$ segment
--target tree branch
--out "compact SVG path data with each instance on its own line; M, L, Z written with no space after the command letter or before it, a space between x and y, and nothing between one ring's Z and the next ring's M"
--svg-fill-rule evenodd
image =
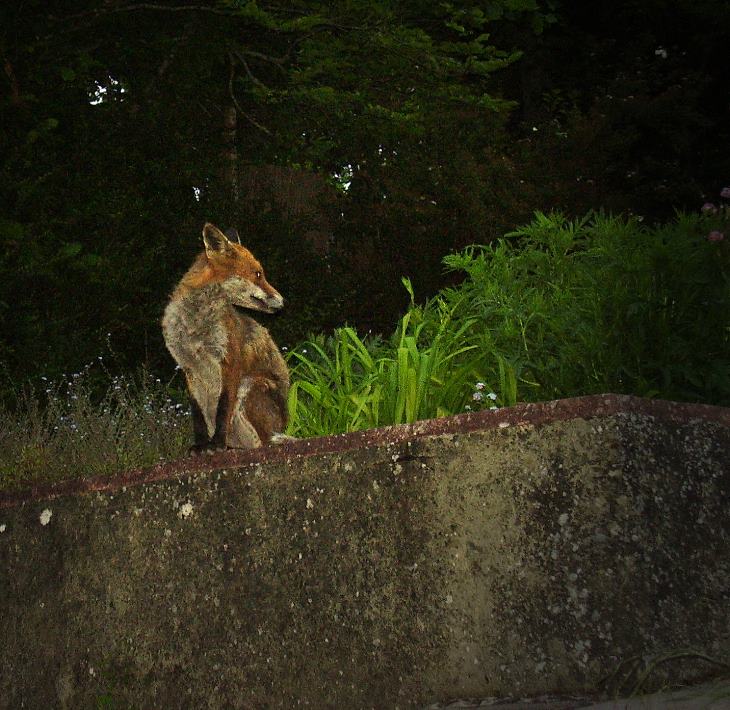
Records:
M255 127L270 136L272 135L271 131L265 126L261 124L251 117L248 113L243 110L235 96L233 85L234 75L235 77L234 60L233 55L229 53L230 66L228 86L229 95L237 111L248 121Z
M213 6L199 5L185 5L177 6L154 3L136 3L138 4L127 5L119 7L107 7L90 10L60 18L50 18L59 21L79 19L87 17L94 17L111 14L141 10L168 11L168 12L197 11L227 16L236 16L235 12Z
M15 106L23 106L24 102L21 96L20 91L19 84L12 65L8 57L4 57L4 71L10 83L11 99L11 103Z
M172 45L170 51L161 63L157 70L156 75L152 77L147 88L147 93L150 93L158 82L162 80L170 67L178 52L181 43L187 40L191 32L193 24L192 17L185 25L182 34L171 39Z
M290 58L291 50L281 57L276 57L253 50L244 49L242 50L237 50L236 54L245 55L263 60L281 67Z
M257 77L253 75L248 64L242 54L238 51L234 50L235 55L242 64L245 70L247 75L252 82L261 89L268 90L268 88Z

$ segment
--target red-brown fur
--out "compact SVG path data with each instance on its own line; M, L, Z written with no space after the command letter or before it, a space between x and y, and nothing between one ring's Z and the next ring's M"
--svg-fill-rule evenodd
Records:
M198 256L173 293L163 319L163 330L168 347L185 373L193 402L196 448L231 446L256 446L270 442L273 434L283 432L286 425L286 401L289 385L288 371L281 355L266 329L241 312L240 308L272 312L284 306L280 294L267 282L261 265L247 249L229 240L213 225L207 224L203 231L206 250Z

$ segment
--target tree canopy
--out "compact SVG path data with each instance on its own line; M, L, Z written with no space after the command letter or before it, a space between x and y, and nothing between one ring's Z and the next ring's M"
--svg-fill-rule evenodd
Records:
M10 378L70 371L112 347L124 365L142 362L170 368L158 329L166 295L197 250L204 221L236 226L290 303L289 313L269 325L283 345L347 320L374 330L390 326L408 295L399 292L400 275L411 275L419 296L430 294L443 283L441 258L452 249L490 240L538 208L562 207L569 212L604 207L661 217L676 207L692 207L727 177L727 77L720 64L725 37L730 36L730 11L721 2L597 2L589 10L553 0L478 0L436 3L419 0L263 1L31 2L6 4L0 12L0 51L4 69L0 110L3 207L0 213L0 356Z

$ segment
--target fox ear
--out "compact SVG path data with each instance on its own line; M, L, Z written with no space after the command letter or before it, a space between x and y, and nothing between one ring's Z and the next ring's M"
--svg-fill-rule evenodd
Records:
M230 227L225 231L225 235L230 241L234 241L241 245L240 237L238 231L234 227Z
M223 255L229 250L230 243L226 235L222 232L214 225L210 223L206 223L203 229L203 237L206 253L209 257L216 255Z

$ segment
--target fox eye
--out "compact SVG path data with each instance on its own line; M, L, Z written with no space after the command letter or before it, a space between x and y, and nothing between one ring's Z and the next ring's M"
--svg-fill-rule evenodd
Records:
M255 273L255 277L258 279L260 279L262 275L262 272L260 271L256 271Z

